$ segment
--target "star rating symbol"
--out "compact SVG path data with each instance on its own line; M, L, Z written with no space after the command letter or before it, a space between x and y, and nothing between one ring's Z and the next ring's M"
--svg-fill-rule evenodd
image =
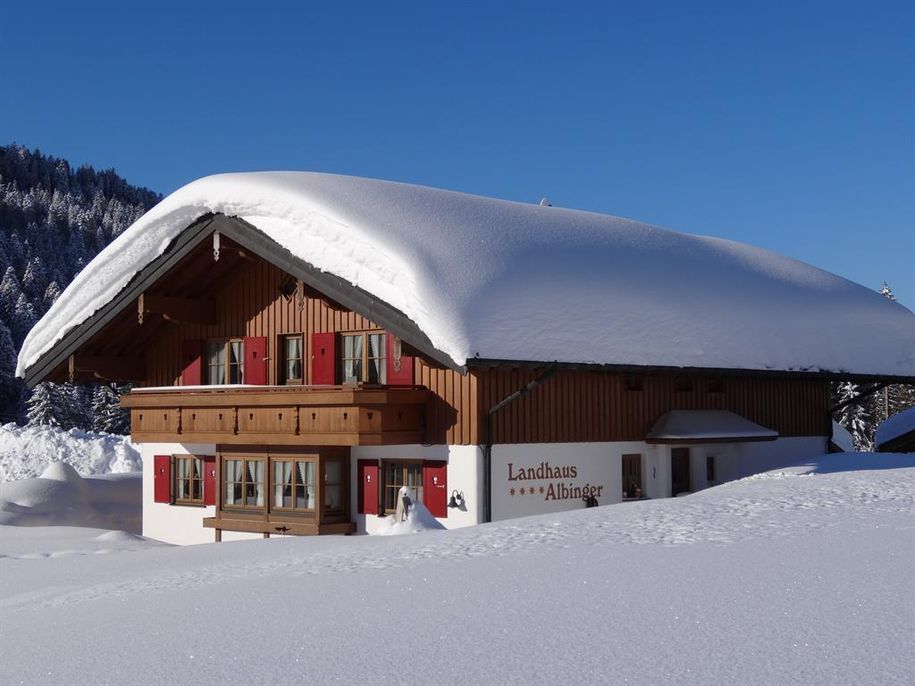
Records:
M526 489L522 488L520 490L520 495L524 495L525 494L525 490Z
M540 486L539 489L540 494L544 494L545 492L545 488L542 486Z
M511 488L509 492L511 496L514 496L515 494L515 489L513 488Z

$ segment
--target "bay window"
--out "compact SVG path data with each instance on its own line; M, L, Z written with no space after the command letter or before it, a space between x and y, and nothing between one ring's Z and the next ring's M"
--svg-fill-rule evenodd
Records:
M223 506L234 508L255 509L263 509L265 504L265 484L264 480L265 472L264 466L265 460L261 458L253 459L224 459L223 464L223 481L225 486Z

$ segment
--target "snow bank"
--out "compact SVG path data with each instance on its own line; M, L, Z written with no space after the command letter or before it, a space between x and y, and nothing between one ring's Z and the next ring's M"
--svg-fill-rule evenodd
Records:
M120 529L141 532L142 476L139 472L84 478L69 464L60 462L49 465L40 477L0 483L0 525L14 526L71 526Z
M877 448L907 433L915 431L915 407L913 407L898 413L886 419L877 427L875 437L875 443Z
M404 495L410 497L411 506L405 519L400 519L396 516L387 516L379 521L372 535L389 536L416 533L428 530L445 530L444 526L436 520L423 503L418 501L415 495L407 487L402 487L399 492L399 497L403 499Z
M750 369L814 370L915 377L915 316L905 308L868 289L811 266L751 246L715 238L686 235L624 219L587 212L512 202L386 181L304 172L264 172L207 176L174 192L113 241L81 272L29 334L20 353L17 374L22 375L67 332L114 298L138 271L159 256L182 230L207 212L240 217L308 263L345 279L406 314L429 338L433 345L461 365L471 358Z
M23 427L10 423L0 427L0 482L30 478L40 475L51 463L66 462L84 476L100 474L142 471L141 456L127 436L82 431L75 429L65 431L58 428L45 426L34 427L30 426Z
M180 548L163 547L125 554L67 556L52 560L0 559L0 646L0 684L115 683L127 686L168 683L233 683L614 684L790 685L911 683L915 660L911 645L912 520L915 515L915 467L857 471L885 455L836 455L810 460L820 465L834 459L847 469L798 477L749 480L709 489L684 498L651 500L526 518L424 536L280 538ZM220 626L218 641L204 626Z

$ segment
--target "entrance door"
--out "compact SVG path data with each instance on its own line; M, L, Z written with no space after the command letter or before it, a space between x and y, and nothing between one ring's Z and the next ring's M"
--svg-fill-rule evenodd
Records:
M622 489L624 498L635 498L640 497L642 485L641 472L641 454L626 454L622 456Z
M690 475L690 459L689 448L671 448L671 468L672 496L691 490Z

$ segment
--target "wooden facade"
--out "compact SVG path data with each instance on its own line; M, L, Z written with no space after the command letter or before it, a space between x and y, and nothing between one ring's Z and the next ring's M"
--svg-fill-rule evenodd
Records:
M243 441L260 434L259 441L287 444L308 432L318 437L312 443L350 445L401 442L474 446L486 442L486 417L489 409L536 378L544 369L524 365L472 366L464 373L416 355L413 370L413 386L427 390L420 421L413 413L413 424L385 437L363 435L350 424L346 429L292 429L293 416L277 408L299 408L327 401L326 422L339 415L339 424L350 400L306 392L312 381L312 335L380 330L374 322L305 287L289 297L290 276L273 264L224 243L223 254L215 267L210 249L197 250L152 289L153 299L192 298L209 303L213 314L204 321L178 321L152 311L139 324L137 310L131 307L81 352L80 359L108 359L111 367L119 370L138 360L143 370L139 385L174 388L165 395L181 394L182 400L144 394L131 395L124 403L133 409L134 440L210 440L229 443ZM678 409L727 409L785 436L828 435L828 380L777 375L651 372L633 373L584 368L559 371L541 386L493 415L492 438L494 443L594 442L643 440L655 420L667 411ZM225 401L226 393L195 396L181 390L184 341L258 337L267 338L267 384L282 383L280 349L284 335L302 334L304 371L301 399L294 401L279 388L262 391L254 404L276 410L269 423L267 410L258 410L259 421L271 424L257 429L226 417L217 423L204 404L213 399L212 408L231 407L244 420L243 402ZM138 411L154 401L174 408L168 420L150 419L153 415Z

